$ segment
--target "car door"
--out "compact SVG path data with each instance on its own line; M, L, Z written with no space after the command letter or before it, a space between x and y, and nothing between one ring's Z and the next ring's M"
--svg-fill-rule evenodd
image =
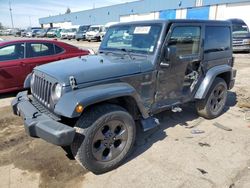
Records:
M24 43L15 43L17 44L12 44L1 47L0 48L0 93L5 92L7 92L13 90L21 89L23 87L23 83L26 75L25 76L24 56Z
M176 23L171 26L169 31L167 37L164 47L164 57L160 64L158 69L157 82L157 90L155 99L158 106L169 106L176 105L184 101L186 96L190 96L190 87L188 92L185 91L185 79L186 75L190 73L189 69L193 66L199 66L201 59L201 45L203 29L202 25L198 24L182 24Z
M61 58L55 54L55 47L53 43L45 42L29 42L27 43L26 44L26 63L28 72L30 72L32 71L34 67L44 64L59 60Z

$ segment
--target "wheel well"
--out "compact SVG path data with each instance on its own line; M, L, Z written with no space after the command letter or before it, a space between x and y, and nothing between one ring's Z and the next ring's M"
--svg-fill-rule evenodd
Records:
M108 103L115 104L120 106L127 110L132 116L135 119L133 120L137 120L140 119L141 115L141 113L137 105L137 103L135 99L133 97L129 96L123 96L125 97L120 97L112 99L105 101L103 102Z
M123 96L125 97L120 97L111 99L97 103L87 106L82 113L85 113L86 110L90 110L93 108L95 108L95 106L106 103L107 104L114 104L122 107L126 110L127 110L129 114L133 117L134 120L138 120L140 119L142 115L137 105L137 103L135 99L133 97L129 96ZM73 127L80 116L76 118L69 118L62 116L62 120L61 121L68 125Z
M222 73L216 76L223 79L224 79L226 83L228 88L230 87L231 73L229 72L226 72Z
M122 96L124 97L119 97L111 99L97 103L93 104L89 106L87 106L85 110L89 109L97 105L103 104L104 103L109 104L113 104L118 105L122 107L128 111L134 119L134 120L138 120L140 119L142 115L137 105L137 103L135 99L133 97L129 96Z

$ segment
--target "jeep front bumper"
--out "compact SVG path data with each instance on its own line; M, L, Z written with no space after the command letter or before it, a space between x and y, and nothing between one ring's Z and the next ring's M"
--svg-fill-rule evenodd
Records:
M12 105L13 113L22 117L24 121L24 126L27 133L29 135L32 137L38 137L43 139L53 144L61 146L66 146L71 144L74 138L75 134L75 129L71 127L56 121L51 118L45 114L42 113L32 105L31 100L28 96L26 91L22 92L20 92L12 102Z

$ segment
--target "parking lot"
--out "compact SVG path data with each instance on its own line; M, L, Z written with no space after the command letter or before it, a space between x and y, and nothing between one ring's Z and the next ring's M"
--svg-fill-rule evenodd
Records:
M250 73L250 54L244 53L238 53L233 55L235 56L235 67L237 70L237 75L236 84L233 90L228 93L228 101L223 115L216 119L210 120L201 119L195 113L194 106L184 106L183 111L179 113L165 112L160 113L158 117L161 123L159 127L149 132L143 133L139 131L136 142L136 146L132 155L122 166L108 173L98 176L82 168L69 156L68 157L62 148L52 145L40 139L33 139L27 136L24 130L21 119L11 114L10 102L17 93L0 95L0 175L0 187L119 187L217 187L221 188L226 187L250 187ZM64 41L82 48L88 48L98 51L99 42L72 41L64 40ZM14 39L10 37L4 37L4 39Z

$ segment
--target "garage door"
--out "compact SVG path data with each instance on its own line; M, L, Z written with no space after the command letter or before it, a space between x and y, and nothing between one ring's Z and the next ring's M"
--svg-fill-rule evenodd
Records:
M192 8L187 9L187 19L209 19L209 8L211 7L207 6L206 7Z
M160 19L175 19L176 17L176 10L162 10L164 11L160 11L159 16Z

